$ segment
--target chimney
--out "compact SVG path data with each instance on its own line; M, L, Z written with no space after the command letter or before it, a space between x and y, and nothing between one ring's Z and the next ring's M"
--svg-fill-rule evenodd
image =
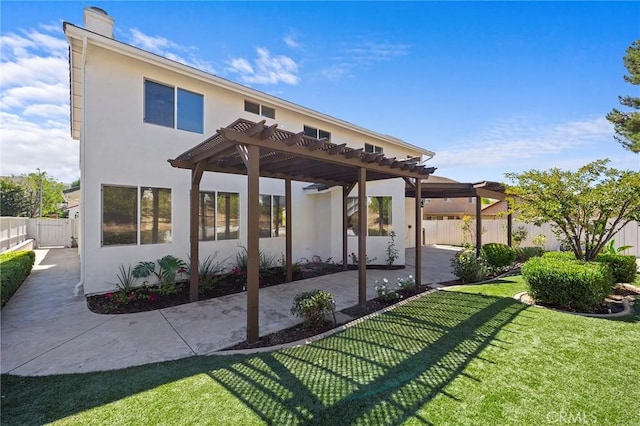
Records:
M96 33L113 39L113 33L114 19L108 15L106 11L98 7L92 6L94 7L84 8L84 24L86 29Z

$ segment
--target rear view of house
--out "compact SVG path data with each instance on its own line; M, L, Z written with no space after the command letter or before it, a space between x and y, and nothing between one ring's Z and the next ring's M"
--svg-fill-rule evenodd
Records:
M406 180L402 177L427 177L434 170L421 164L435 153L392 137L380 134L221 78L113 39L114 19L100 8L86 8L84 28L68 23L63 26L70 48L71 111L71 134L80 144L81 193L79 217L81 221L80 241L81 277L85 295L112 291L119 266L157 259L169 254L185 260L191 251L190 205L193 173L176 166L186 162L167 162L182 158L193 149L236 123L250 123L277 135L298 135L339 156L361 159L363 163L385 167L395 175L366 184L366 252L383 264L391 230L395 231L400 256L396 262L402 264L415 209L415 199L405 198ZM328 181L292 179L289 200L284 182L276 171L259 179L259 249L279 255L285 253L287 228L293 236L291 251L294 260L315 255L343 259L343 188ZM198 185L198 249L204 255L217 253L218 261L230 258L247 244L249 236L247 176L221 171L210 162ZM348 227L347 252L358 252L357 189L351 184L346 206ZM240 151L240 168L245 155ZM292 214L285 209L290 202Z

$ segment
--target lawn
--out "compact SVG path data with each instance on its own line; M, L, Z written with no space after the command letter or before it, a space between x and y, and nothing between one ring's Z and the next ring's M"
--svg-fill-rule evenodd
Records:
M311 345L259 355L198 357L102 373L38 377L2 376L1 424L154 424L328 424L335 425L358 424L500 424L504 425L588 423L626 425L640 425L638 402L640 395L640 315L622 320L586 318L523 305L508 297L525 288L518 276L492 284L463 286L433 293Z

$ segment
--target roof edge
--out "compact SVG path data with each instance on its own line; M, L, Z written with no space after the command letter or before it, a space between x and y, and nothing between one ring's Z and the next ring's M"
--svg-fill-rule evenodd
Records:
M208 83L216 85L266 102L302 113L310 116L392 144L420 152L425 156L434 157L436 153L428 149L417 146L395 137L377 132L303 106L232 81L164 57L118 40L112 39L65 21L63 21L63 30L66 36L79 39L85 37L97 46L121 53L133 58L158 65L175 72L186 73L192 77Z

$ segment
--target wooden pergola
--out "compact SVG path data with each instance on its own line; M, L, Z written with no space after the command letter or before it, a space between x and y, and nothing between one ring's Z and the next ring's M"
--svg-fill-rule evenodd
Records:
M475 197L476 203L476 255L479 256L482 245L482 207L481 198L485 197L494 199L503 200L507 197L504 185L498 182L485 181L476 183L467 183L449 182L435 183L426 182L422 184L420 191L420 198L424 199L429 198L462 198ZM507 219L507 245L512 246L512 215L508 212ZM413 185L407 183L406 189L405 193L407 197L415 197L417 193Z
M230 125L219 129L215 134L198 145L169 161L173 167L191 170L190 218L190 301L197 301L199 282L198 268L199 258L199 196L201 179L205 171L246 175L248 179L247 286L247 340L252 343L259 339L259 177L282 178L285 182L285 194L287 218L286 225L285 263L287 280L292 280L292 228L291 181L309 182L342 187L343 201L343 266L347 268L347 196L358 183L358 259L366 259L366 182L401 177L415 188L415 222L416 241L420 241L422 211L420 202L422 181L434 172L435 168L421 165L417 159L403 159L389 158L379 153L366 153L363 148L354 149L342 144L335 144L326 140L278 129L277 124L266 126L264 120L256 123L240 118ZM359 304L364 304L366 300L366 262L360 261L358 267ZM415 280L421 283L421 261L416 261ZM416 244L416 259L421 259L421 244Z

